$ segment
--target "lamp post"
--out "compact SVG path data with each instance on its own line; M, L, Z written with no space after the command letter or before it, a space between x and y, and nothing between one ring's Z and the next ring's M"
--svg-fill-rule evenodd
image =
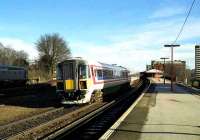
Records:
M173 48L176 47L180 47L180 45L176 44L166 44L168 45L164 45L164 47L171 47L171 91L173 92L174 91L173 82L174 78L174 74L173 61Z
M163 60L164 60L163 69L164 82L165 85L165 60L170 58L164 57L159 58Z

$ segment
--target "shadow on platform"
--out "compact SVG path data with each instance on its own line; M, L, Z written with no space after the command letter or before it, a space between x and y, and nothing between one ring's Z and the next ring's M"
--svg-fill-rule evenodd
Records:
M175 83L173 87L174 87L173 93L171 90L171 84L169 83L164 84L162 83L153 83L150 87L148 91L146 92L149 93L157 93L161 94L159 93L172 94L190 94L191 91L189 89L179 86L176 84Z

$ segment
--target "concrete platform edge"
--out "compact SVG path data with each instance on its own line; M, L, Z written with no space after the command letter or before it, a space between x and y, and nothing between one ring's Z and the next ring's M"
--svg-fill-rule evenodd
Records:
M105 140L109 139L109 138L115 131L121 123L122 121L123 123L123 121L135 107L140 100L141 100L145 93L149 88L151 84L151 80L149 85L147 89L146 87L146 89L134 103L129 107L125 113L123 113L123 114L109 129L98 139L101 140Z

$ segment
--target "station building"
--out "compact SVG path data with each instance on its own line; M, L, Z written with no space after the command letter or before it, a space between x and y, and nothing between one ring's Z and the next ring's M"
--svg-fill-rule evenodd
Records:
M184 61L179 60L175 60L173 61L174 75L175 79L173 80L184 82L186 81L186 62ZM153 60L151 62L151 67L152 69L156 69L162 71L164 71L164 63L163 61L159 61ZM171 61L165 61L165 69L165 73L164 73L166 78L171 79Z

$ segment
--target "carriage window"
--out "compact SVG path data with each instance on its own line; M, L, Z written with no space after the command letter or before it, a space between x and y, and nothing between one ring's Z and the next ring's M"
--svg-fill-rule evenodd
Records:
M113 71L111 70L109 70L108 75L109 75L109 79L112 79L113 77Z
M113 78L113 74L112 70L103 70L103 79L109 79Z
M108 76L107 71L107 70L103 70L103 79L107 79L107 74Z
M102 70L97 70L97 78L98 80L102 80L103 79Z

